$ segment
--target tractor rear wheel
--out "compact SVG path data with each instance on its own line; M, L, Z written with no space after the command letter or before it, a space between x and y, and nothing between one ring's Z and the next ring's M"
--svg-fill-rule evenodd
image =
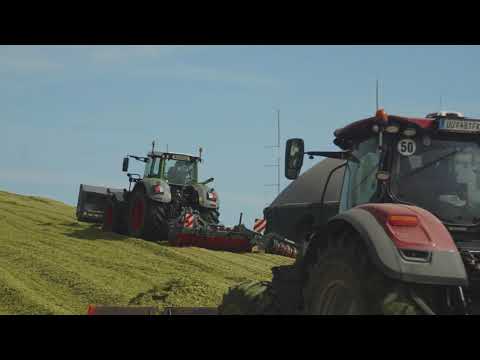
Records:
M368 287L372 280L372 276L376 276L375 271L369 262L363 248L359 246L360 239L346 239L346 233L341 240L332 242L329 247L318 252L317 259L308 270L308 278L303 292L304 300L304 310L306 314L324 315L361 314L380 313L379 308L374 307L375 299L371 299Z
M304 307L304 313L319 315L360 315L373 314L396 315L412 315L424 313L407 293L407 284L400 284L385 277L369 260L366 249L357 235L350 233L345 233L332 240L327 247L318 251L317 258L308 270L309 275L303 291Z
M134 190L129 206L128 217L128 230L130 235L134 237L143 238L147 240L167 240L168 236L168 225L163 206L148 198L148 197L142 189Z
M112 198L109 198L106 203L103 219L103 225L102 227L103 231L119 233L120 234L125 234L125 225L123 221L123 209L121 204L117 201Z

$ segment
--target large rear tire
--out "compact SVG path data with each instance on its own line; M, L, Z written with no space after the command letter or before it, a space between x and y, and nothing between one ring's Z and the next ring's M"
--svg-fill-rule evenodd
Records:
M380 303L382 298L381 289L378 298L370 291L373 278L379 281L375 286L381 287L382 274L377 273L375 268L370 264L365 250L361 244L361 240L353 235L341 234L339 239L332 240L329 246L318 251L316 261L308 267L308 279L303 291L304 303L304 310L305 314L324 315L352 315L381 313Z
M318 250L317 259L308 268L308 277L303 291L304 305L304 313L316 315L369 315L373 314L394 315L414 315L424 313L408 294L407 288L412 285L399 283L385 277L370 261L366 249L363 245L361 239L355 234L346 232L331 240L328 247Z
M128 231L131 236L141 238L148 240L157 240L159 241L168 239L168 224L163 205L148 198L143 189L136 189L133 194L129 204L128 219Z

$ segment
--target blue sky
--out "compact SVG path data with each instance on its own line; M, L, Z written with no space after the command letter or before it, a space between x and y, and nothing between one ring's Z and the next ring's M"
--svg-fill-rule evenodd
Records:
M145 154L154 138L161 150L168 144L171 151L196 153L199 145L204 148L204 161L200 170L201 178L215 177L214 186L221 198L221 221L228 225L235 223L241 211L248 226L276 196L276 188L263 186L276 181L276 169L263 166L276 161L276 151L265 147L275 143L276 108L280 109L282 138L282 163L285 140L290 137L304 137L307 149L333 150L332 134L335 129L355 120L372 115L375 109L375 80L380 78L381 86L380 104L388 113L421 116L440 109L440 95L445 109L460 111L471 117L480 117L480 71L480 47L476 46L0 46L0 169L0 190L44 196L76 205L79 183L120 187L128 187L127 178L121 171L121 160L126 153ZM305 160L304 170L319 160ZM287 185L282 166L282 189Z

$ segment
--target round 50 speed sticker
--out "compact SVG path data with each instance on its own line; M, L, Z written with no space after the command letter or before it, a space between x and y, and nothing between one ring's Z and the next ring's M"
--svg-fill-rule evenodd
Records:
M412 139L403 139L398 142L397 148L399 153L404 156L410 156L414 154L416 150L416 142Z

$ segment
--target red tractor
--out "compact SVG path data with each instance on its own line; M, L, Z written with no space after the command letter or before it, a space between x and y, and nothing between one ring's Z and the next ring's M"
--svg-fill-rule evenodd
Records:
M373 314L386 313L385 308L392 299L400 303L413 304L415 313L432 314L466 314L479 312L480 293L480 120L466 118L460 113L432 113L421 119L389 115L380 109L374 117L357 121L334 132L334 143L342 150L333 152L305 151L303 139L289 139L286 145L285 174L288 179L297 179L303 163L304 155L331 158L336 162L318 183L321 196L318 202L292 198L286 203L265 209L265 217L268 223L267 232L275 231L295 240L300 249L295 265L274 268L271 286L275 291L276 313L327 314ZM338 199L325 199L325 193L338 193Z

